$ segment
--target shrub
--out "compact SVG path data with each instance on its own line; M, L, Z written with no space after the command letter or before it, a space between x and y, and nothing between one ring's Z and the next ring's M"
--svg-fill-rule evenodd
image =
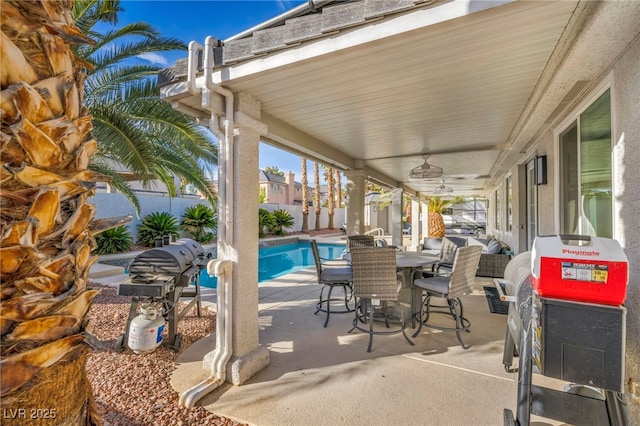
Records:
M210 243L215 237L215 232L217 228L217 218L215 212L209 206L202 204L197 204L187 208L182 216L180 226L182 230L191 234L195 240L201 243Z
M137 227L138 233L138 244L148 247L153 247L155 244L155 238L170 235L179 236L179 229L176 218L169 213L165 212L154 212L144 217L141 224Z
M259 237L261 238L265 237L266 233L270 231L274 223L274 219L272 214L267 210L263 208L259 208L259 218L258 216L259 223Z
M294 223L294 219L288 211L281 209L279 209L272 212L273 222L270 232L276 235L286 235L285 228L289 228L293 227Z
M114 228L106 230L95 236L97 247L94 253L100 255L113 254L130 251L133 246L133 238L127 226L119 226Z

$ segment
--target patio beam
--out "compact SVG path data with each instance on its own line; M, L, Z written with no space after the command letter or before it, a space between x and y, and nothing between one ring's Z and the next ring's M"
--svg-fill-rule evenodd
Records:
M342 170L355 168L355 160L341 151L330 146L324 142L262 111L261 121L268 126L267 134L262 137L263 141L276 147L295 154L316 160L332 167Z

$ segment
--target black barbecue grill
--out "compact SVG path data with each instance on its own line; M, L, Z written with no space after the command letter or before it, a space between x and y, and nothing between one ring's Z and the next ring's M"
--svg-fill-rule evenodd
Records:
M515 417L510 409L504 409L504 425L528 426L531 414L579 425L627 425L622 411L618 392L622 391L625 307L607 306L539 297L535 291L531 269L531 252L524 252L513 258L505 269L504 279L494 279L501 300L509 303L503 358L505 370L518 373L517 413ZM553 377L567 382L564 392L532 384L534 370L544 376ZM519 355L518 366L515 370L512 365L514 355ZM600 357L606 358L607 362L600 362Z
M212 257L210 253L205 252L201 244L190 238L181 238L174 242L147 250L135 257L130 263L128 269L129 277L121 282L118 287L118 295L132 296L130 311L125 333L121 335L116 344L116 349L122 351L127 347L130 325L137 313L138 303L162 304L162 313L168 324L168 343L175 350L179 349L181 341L181 336L177 334L177 324L195 303L197 310L197 315L201 316L201 305L199 276L201 271ZM193 298L180 313L176 314L176 304L181 297ZM193 283L193 288L186 289Z

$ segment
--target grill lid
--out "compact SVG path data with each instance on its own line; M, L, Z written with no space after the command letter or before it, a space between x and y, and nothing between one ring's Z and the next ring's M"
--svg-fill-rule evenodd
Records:
M189 270L193 265L198 264L200 259L204 253L202 246L194 240L185 238L163 246L150 249L145 251L134 258L129 265L129 274L133 282L147 283L153 281L157 275L165 275L173 276L178 283L181 275Z

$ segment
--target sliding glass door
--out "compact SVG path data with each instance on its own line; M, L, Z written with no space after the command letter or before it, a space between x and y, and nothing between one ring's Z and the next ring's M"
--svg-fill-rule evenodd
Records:
M612 238L613 233L612 202L611 106L610 91L608 90L590 105L561 133L559 138L560 160L561 232Z
M533 242L537 234L537 223L538 219L537 214L537 183L535 173L535 158L526 164L526 213L527 249L531 250L533 246Z

